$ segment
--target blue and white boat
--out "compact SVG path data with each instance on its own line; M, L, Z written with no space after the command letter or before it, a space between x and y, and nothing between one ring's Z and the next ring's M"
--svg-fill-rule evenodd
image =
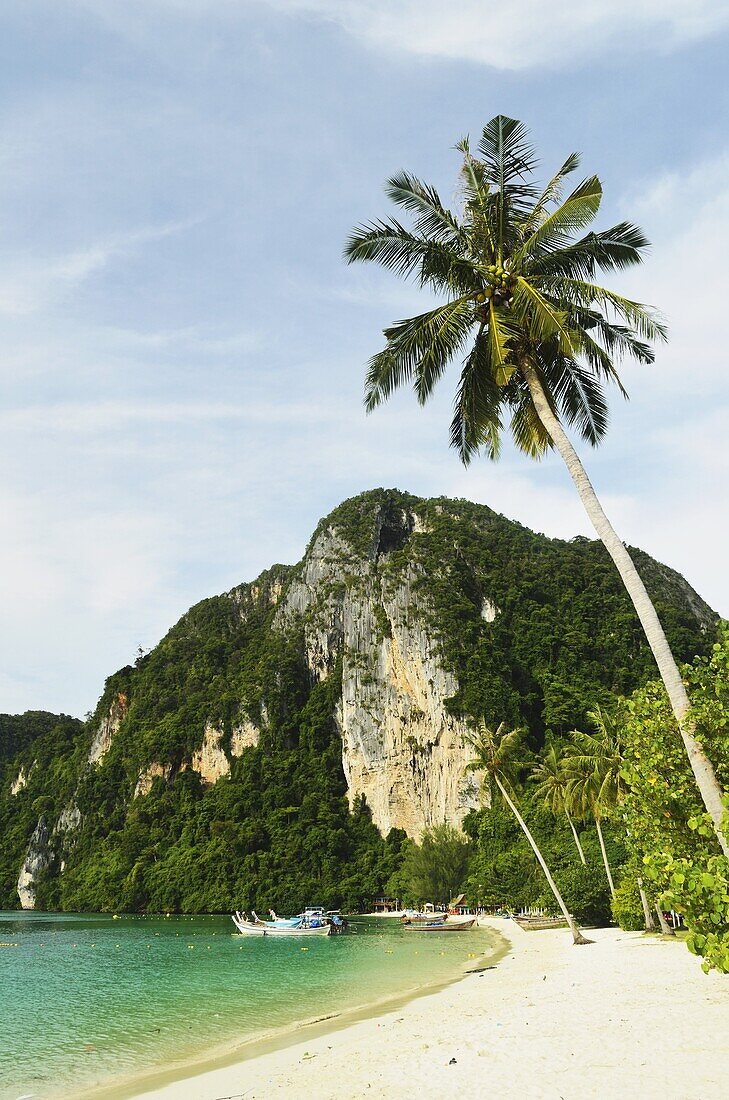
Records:
M265 921L258 917L256 913L252 912L250 918L244 913L237 912L232 915L232 919L239 933L243 935L293 936L312 935L318 935L322 936L331 934L331 923L321 908L308 908L303 913L291 918L281 918L272 913L272 919Z

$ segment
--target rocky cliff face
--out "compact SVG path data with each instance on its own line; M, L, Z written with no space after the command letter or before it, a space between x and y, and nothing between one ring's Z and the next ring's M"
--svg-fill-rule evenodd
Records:
M280 630L302 623L304 657L313 680L326 679L341 658L342 688L335 713L342 740L342 761L351 805L363 796L381 833L397 827L418 838L424 828L447 821L459 826L468 810L478 806L479 778L465 770L469 757L464 741L465 723L447 714L446 703L459 689L453 671L445 668L427 626L424 599L414 591L415 574L409 566L395 582L382 569L394 545L376 540L368 557L358 560L334 529L321 532L309 549L301 576L292 583L274 620ZM416 517L404 510L399 517L402 532L413 533ZM348 569L356 570L357 583L341 585L342 573Z
M128 709L128 699L125 693L119 692L112 700L108 710L102 717L94 736L88 755L88 764L97 765L102 761L110 749L114 736L119 729Z
M21 868L17 884L17 891L22 909L34 909L36 897L35 884L36 878L48 868L52 858L49 846L49 837L45 818L41 816L31 838L26 855Z

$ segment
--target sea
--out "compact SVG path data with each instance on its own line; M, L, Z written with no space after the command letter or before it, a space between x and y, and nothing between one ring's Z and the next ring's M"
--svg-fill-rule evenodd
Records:
M461 976L467 969L487 965L498 949L497 938L488 929L446 934L408 932L393 918L351 918L352 933L336 937L280 938L237 936L229 916L50 914L31 912L0 912L0 1100L51 1100L88 1095L112 1085L129 1086L129 1095L149 1072L192 1069L204 1060L254 1053L262 1042L300 1041L306 1034L300 1024L385 1005Z

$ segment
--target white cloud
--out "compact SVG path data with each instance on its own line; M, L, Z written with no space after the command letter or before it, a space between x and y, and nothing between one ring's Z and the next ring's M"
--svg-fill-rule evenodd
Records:
M149 226L110 236L93 244L58 255L41 257L28 253L13 256L4 254L0 268L0 314L23 315L34 313L45 306L53 303L94 274L104 269L113 259L128 256L147 243L164 239L191 226L192 220L155 226Z
M726 257L729 250L729 154L723 153L687 169L668 173L633 190L621 204L624 214L642 226L653 245L644 265L618 277L623 292L659 307L669 325L669 344L659 347L654 368L630 368L624 372L632 394L647 398L651 394L659 406L670 402L670 413L680 425L682 410L703 399L709 412L722 395L728 399L727 358L723 328L726 305Z
M503 69L524 69L537 65L555 66L588 56L603 55L616 48L632 50L648 48L659 51L704 37L729 24L729 6L722 0L646 0L638 5L627 0L564 0L560 5L549 5L540 0L512 0L506 5L485 4L482 0L462 0L457 6L445 4L440 0L396 0L387 4L376 0L293 0L281 0L280 6L287 9L293 6L315 12L341 23L350 32L378 46L429 56L471 60Z
M113 431L126 432L133 426L156 425L181 426L230 421L250 425L322 425L341 421L345 409L337 404L318 402L268 402L252 401L241 403L193 401L174 402L130 400L107 400L91 402L65 402L49 405L36 405L19 408L0 410L0 429L4 431L84 433L88 435Z
M0 602L4 626L0 637L1 709L11 711L35 706L80 714L92 706L105 677L116 667L132 659L136 646L154 636L163 620L171 624L179 611L174 590L174 547L184 534L169 516L140 504L120 503L110 494L108 499L84 500L83 492L56 492L57 482L22 492L0 491L0 504L7 533L0 546ZM79 684L88 675L96 681L91 691Z
M564 0L558 5L550 5L541 0L511 0L506 4L489 4L481 0L459 0L458 4L447 4L440 0L150 0L124 0L123 4L97 0L82 0L82 5L130 35L138 35L140 22L154 9L175 18L217 16L228 19L241 18L255 3L289 15L301 13L336 23L353 36L377 48L417 55L470 61L508 70L521 70L536 66L557 67L600 56L609 58L615 50L667 52L673 48L705 38L729 26L729 5L726 0L644 0L639 4L626 0Z

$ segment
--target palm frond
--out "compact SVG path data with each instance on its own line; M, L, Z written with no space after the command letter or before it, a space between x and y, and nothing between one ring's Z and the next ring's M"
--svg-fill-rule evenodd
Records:
M540 799L557 815L565 810L566 780L562 764L553 745L544 755L542 760L531 770L531 776L534 783L534 794Z
M547 209L551 204L560 202L565 178L579 167L581 157L578 153L572 153L545 187L528 215L522 223L522 232L525 237L532 233L543 221Z
M596 732L572 731L568 748L565 757L565 768L569 797L597 817L610 812L620 801L623 790L621 748L618 734L612 720L599 706L588 715Z
M665 342L667 338L667 327L663 319L658 312L648 305L628 299L604 288L595 288L596 292L594 300L597 304L608 303L618 316L622 317L635 332L645 340L655 341L659 340Z
M519 222L527 215L538 195L538 187L529 179L537 165L535 150L528 140L528 130L518 121L499 114L484 127L479 144L484 178L492 190L487 208L496 258L499 263L509 254L519 238Z
M556 339L562 352L571 356L575 352L571 335L568 327L568 315L566 310L561 309L546 297L526 279L519 275L516 281L512 305L514 313L525 329L531 344L547 343L552 338Z
M530 395L527 390L520 390L510 421L510 428L514 442L517 448L529 457L536 459L541 458L552 445L552 441L537 412Z
M466 765L466 770L483 772L488 779L498 778L511 796L524 763L522 758L523 742L523 729L510 729L503 721L495 731L481 719L475 729L465 734L465 740L474 753L474 758Z
M592 279L597 270L608 271L623 269L641 263L649 242L640 229L628 222L622 222L606 230L590 233L577 241L550 252L546 251L532 258L529 269L532 278L542 274L547 276L562 275L575 278Z
M450 361L462 348L474 323L473 306L470 297L461 297L420 315L399 321L385 331L387 347L371 360L366 385L366 408L371 410L390 394L392 390L406 381L414 380L414 387L420 403L425 402Z
M491 350L491 356L494 372L494 378L498 386L504 386L508 383L516 368L515 364L510 359L513 341L518 338L519 332L508 310L500 308L491 300L489 307L489 322L488 327Z
M537 167L538 162L535 150L528 138L529 131L520 121L498 114L484 126L479 143L479 148L486 170L486 178L496 188L502 191L517 180L525 195L534 194L536 190L533 184L527 184L523 182Z
M627 396L616 370L614 360L628 355L643 365L654 362L655 356L653 348L644 341L638 339L629 327L610 322L598 311L587 308L572 306L572 320L574 328L579 331L581 351L592 369L615 382L623 395Z
M419 215L414 225L415 233L421 236L451 244L458 242L461 232L461 228L455 215L444 207L435 188L421 181L407 172L402 172L388 179L386 186L386 193L391 200L402 207Z
M513 254L512 261L515 267L519 268L529 256L545 251L552 252L564 246L575 233L594 220L599 208L602 196L602 186L597 176L592 176L582 182L552 213L548 215L524 242L522 246Z
M483 277L460 252L448 246L445 242L414 235L393 218L370 223L356 228L345 244L344 255L348 262L363 261L377 262L383 267L404 278L417 277L421 286L431 284L435 289L477 293L483 286Z
M388 399L395 390L408 383L412 378L414 370L414 364L408 359L398 356L390 347L386 348L372 356L368 364L365 382L365 408L368 413L373 411L379 405Z
M456 395L450 430L450 444L457 452L464 465L468 465L481 448L485 449L488 457L494 460L500 455L502 423L501 415L502 389L495 383L489 336L481 325L472 349L465 361Z
M608 289L586 281L564 277L559 277L546 282L540 279L540 286L548 288L549 296L557 301L570 302L577 306L592 309L596 307L606 308L611 307L614 313L626 321L630 329L645 340L667 340L667 331L665 322L653 307L625 298Z
M640 262L649 243L640 229L624 220L605 230L585 232L600 207L602 188L596 175L586 178L564 198L567 180L579 166L578 154L571 154L544 187L535 185L536 154L523 123L498 115L485 126L475 156L467 138L457 146L462 156L460 175L462 206L458 215L445 207L436 188L404 170L387 180L387 195L413 219L409 229L393 217L357 226L344 247L347 261L368 261L435 291L444 304L420 316L398 322L385 331L387 346L369 361L365 403L370 410L404 383L413 384L419 402L425 402L450 361L460 357L462 364L450 429L451 444L466 464L482 447L492 459L498 456L504 423L508 423L517 448L539 459L553 443L534 406L519 364L529 362L539 373L555 414L593 445L603 438L609 421L604 384L613 381L626 396L615 365L625 355L645 364L654 361L653 343L666 338L665 321L651 308L596 284L596 271L618 271Z
M605 435L608 425L608 407L602 388L597 378L577 361L558 355L554 364L548 368L542 368L557 408L567 425L576 427L582 437L593 446L597 445Z
M483 209L491 190L491 184L487 178L485 166L471 154L468 138L465 138L456 145L456 149L461 153L463 158L460 171L460 180L464 205L473 209Z

